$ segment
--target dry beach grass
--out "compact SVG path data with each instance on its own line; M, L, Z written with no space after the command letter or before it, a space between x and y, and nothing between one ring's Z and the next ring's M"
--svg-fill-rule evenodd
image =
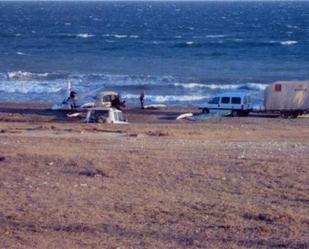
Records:
M171 109L164 112L156 111L142 112L132 108L126 112L132 123L126 126L98 124L84 124L80 121L68 122L58 114L44 110L45 106L29 105L27 110L16 104L1 104L0 112L0 248L296 248L309 248L309 119L284 120L277 118L219 118L203 122L172 121L174 117L183 110Z

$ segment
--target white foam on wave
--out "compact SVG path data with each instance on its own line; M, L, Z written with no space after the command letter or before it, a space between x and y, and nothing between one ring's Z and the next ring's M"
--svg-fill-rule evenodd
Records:
M299 42L292 40L288 40L290 41L281 41L280 44L283 45L292 46L290 45L295 45Z
M139 37L139 35L135 34L129 34L131 35L125 34L110 34L109 33L101 35L104 37L113 37L119 39L127 38L138 39Z
M75 35L80 38L90 38L95 36L95 35L88 33L82 33Z
M273 40L268 42L271 44L280 44L284 46L288 46L295 45L299 42L294 40L280 41Z
M187 40L186 45L193 45L195 43L192 41L188 41Z
M100 18L95 17L91 16L89 16L90 19L96 22L99 22L103 20Z
M221 84L223 85L217 84L213 84L207 85L210 89L215 90L219 89L222 90L256 90L260 91L265 90L265 89L267 86L267 84L257 83L245 83L243 84Z
M198 101L206 99L209 96L202 95L204 96L196 95L192 95L194 96L188 95L145 95L145 101L149 100L149 101L157 103L176 102L181 102ZM123 96L126 99L132 100L133 99L137 100L139 99L139 95L133 94L127 94Z
M192 83L174 83L173 85L177 87L182 87L187 89L206 88L213 90L242 90L240 89L249 90L257 90L261 91L266 89L265 88L267 87L267 84L259 83L252 83L232 84L210 84Z
M177 87L182 87L188 89L201 88L205 88L206 85L197 83L174 83L173 85Z
M287 25L287 28L293 29L297 29L300 28L296 25Z
M112 36L119 39L126 38L128 37L128 35L122 34L115 34Z
M223 38L227 35L222 35L216 34L218 35L212 34L208 35L206 35L206 38Z
M11 93L32 94L48 94L57 93L63 91L65 91L66 87L61 85L62 84L64 83L60 82L57 84L44 83L40 82L32 81L27 81L19 80L21 81L16 81L12 82L8 81L1 81L0 84L0 92Z
M23 55L21 56L27 55L25 53L18 51L15 53L18 55Z
M16 71L14 72L8 72L7 74L9 79L25 79L40 78L44 78L49 76L49 73L35 73L20 71Z

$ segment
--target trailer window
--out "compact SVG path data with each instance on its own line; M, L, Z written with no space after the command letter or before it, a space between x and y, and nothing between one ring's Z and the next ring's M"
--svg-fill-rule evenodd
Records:
M232 104L241 104L241 98L239 97L232 97L232 102L231 100Z
M277 92L281 92L281 84L275 84L274 88L276 89L273 89Z
M229 104L230 102L230 97L222 97L221 100L221 104Z

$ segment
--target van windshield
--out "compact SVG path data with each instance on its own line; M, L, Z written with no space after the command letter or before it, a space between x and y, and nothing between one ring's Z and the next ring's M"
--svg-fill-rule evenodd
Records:
M210 104L219 104L219 97L214 97L216 98L213 98L207 102Z

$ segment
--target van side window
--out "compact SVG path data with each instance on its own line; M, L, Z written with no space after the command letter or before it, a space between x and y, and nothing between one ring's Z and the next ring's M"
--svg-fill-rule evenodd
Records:
M219 104L219 97L216 97L212 99L207 103L212 104Z
M241 104L241 98L239 97L232 97L232 104Z
M229 104L230 102L230 97L222 97L221 100L221 104Z

